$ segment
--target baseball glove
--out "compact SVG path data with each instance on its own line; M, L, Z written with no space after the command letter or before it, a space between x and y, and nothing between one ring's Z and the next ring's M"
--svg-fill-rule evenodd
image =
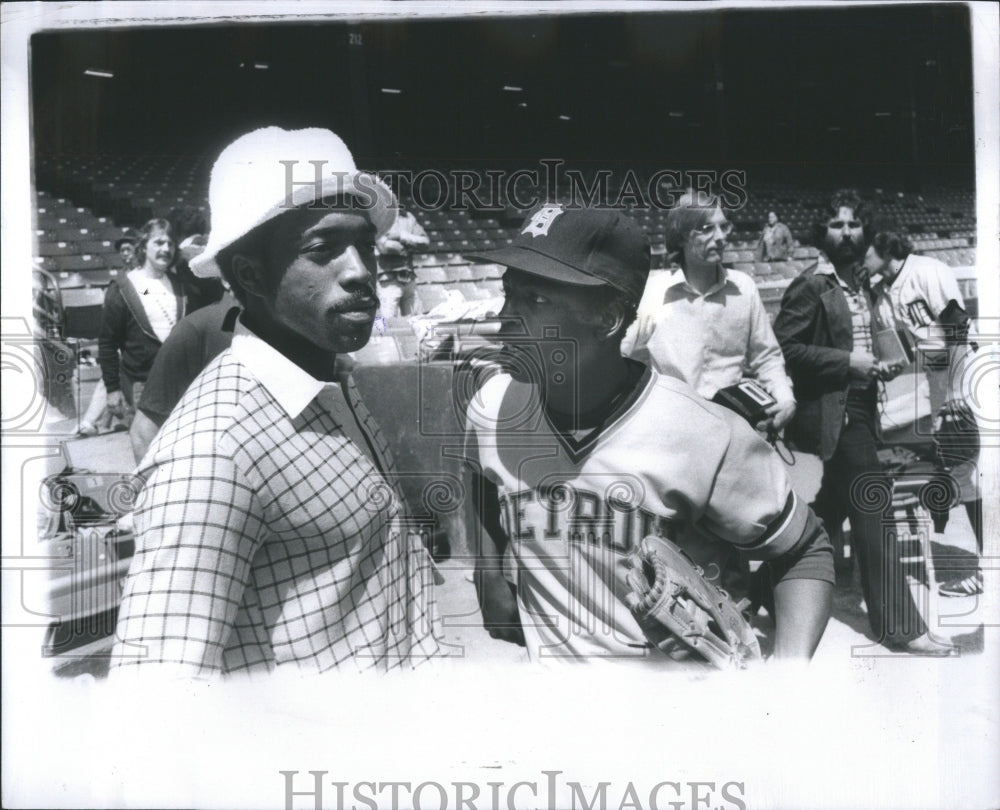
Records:
M720 669L740 669L761 657L758 641L742 612L747 600L737 605L726 592L705 579L702 572L678 546L662 537L647 536L629 558L629 570L626 578L629 590L625 597L626 603L649 641L673 660L700 659Z
M939 463L946 468L951 468L962 462L977 459L980 449L980 435L974 415L966 404L959 400L950 400L943 405L935 416L932 430L935 452Z

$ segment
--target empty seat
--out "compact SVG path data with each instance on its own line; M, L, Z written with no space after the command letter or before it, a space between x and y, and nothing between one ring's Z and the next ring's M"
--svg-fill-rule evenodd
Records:
M79 275L83 278L86 283L91 286L106 286L111 280L117 276L118 271L114 269L110 269L102 267L97 267L90 269L83 269L78 271Z
M103 289L82 287L77 289L69 288L62 288L62 299L64 314L64 336L73 338L93 339L99 336L103 305L104 293Z
M99 261L91 254L73 254L71 255L59 256L55 257L56 261L56 267L61 271L76 272L84 270L100 269L104 266L104 261Z
M472 272L469 265L447 265L444 269L448 282L467 282L473 280Z
M418 294L425 311L429 311L438 305L448 300L447 294L443 286L439 285L426 285L418 288Z
M419 266L414 268L414 272L418 280L418 284L435 283L441 283L447 281L448 277L443 268L439 266Z
M58 271L53 274L57 280L61 290L85 287L87 284L86 280L78 273L74 273Z
M487 279L480 282L479 283L480 288L484 289L492 297L504 295L502 281L498 279Z
M471 281L458 283L456 287L468 301L479 300L490 297L488 292Z
M38 248L38 255L43 257L48 256L64 256L73 255L80 252L74 243L62 242L40 241Z
M109 239L84 241L76 243L80 253L85 254L112 254L116 253L113 241Z

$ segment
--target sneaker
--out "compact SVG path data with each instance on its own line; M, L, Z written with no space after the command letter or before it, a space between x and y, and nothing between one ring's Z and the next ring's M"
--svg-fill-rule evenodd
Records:
M978 595L983 593L983 579L981 571L976 571L975 573L963 578L958 578L942 584L939 588L939 595L946 597L954 597Z

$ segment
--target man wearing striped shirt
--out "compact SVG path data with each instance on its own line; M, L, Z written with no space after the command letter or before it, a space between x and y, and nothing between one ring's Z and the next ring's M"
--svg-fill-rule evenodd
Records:
M225 149L213 168L209 194L213 226L206 249L191 265L202 278L221 272L244 308L231 345L194 381L153 442L138 471L144 482L135 511L136 548L120 610L114 663L119 673L149 671L185 677L267 672L283 667L316 673L338 668L381 671L415 665L437 653L436 618L429 559L416 534L407 533L388 448L338 357L367 343L376 311L374 242L393 223L396 202L390 190L374 178L357 172L350 152L336 134L320 129L288 131L271 126L242 136Z

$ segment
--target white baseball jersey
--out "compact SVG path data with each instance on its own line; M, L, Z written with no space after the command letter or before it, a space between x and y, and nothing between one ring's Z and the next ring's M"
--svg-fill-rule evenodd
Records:
M906 259L898 275L879 301L879 318L885 323L894 322L904 330L926 373L930 391L931 412L936 413L947 400L959 394L962 369L968 351L966 347L949 345L948 338L953 337L953 327L942 324L938 318L952 300L964 309L965 304L956 279L950 268L941 262L929 257L910 254Z
M531 658L618 658L663 657L649 646L624 601L627 555L646 534L661 533L679 543L710 573L712 552L736 547L768 560L793 548L803 534L808 511L793 495L781 459L740 417L699 397L688 385L647 368L633 394L601 427L579 442L553 429L540 404L536 388L499 374L479 390L468 411L467 459L498 490L502 524L518 566L518 600L526 642Z
M939 317L952 299L964 309L965 303L954 274L947 265L930 257L910 254L905 260L897 277L887 289L887 295L895 321L906 329L915 347L925 352L944 351L948 345L947 338L951 336L947 326L940 324Z
M893 321L905 330L918 354L927 379L931 414L936 414L946 402L962 396L962 379L970 353L967 346L949 344L954 328L939 322L941 314L952 300L964 309L965 303L953 271L945 264L930 257L911 254L905 260L898 274L879 301L879 307L889 307L889 312L879 312L884 323ZM966 462L953 468L950 473L958 485L962 502L977 500L980 496L976 464ZM970 334L975 334L971 323Z

